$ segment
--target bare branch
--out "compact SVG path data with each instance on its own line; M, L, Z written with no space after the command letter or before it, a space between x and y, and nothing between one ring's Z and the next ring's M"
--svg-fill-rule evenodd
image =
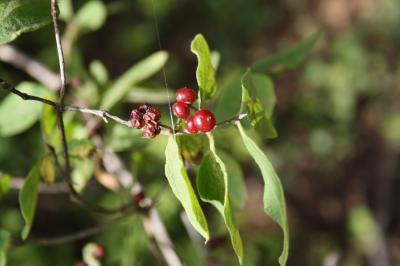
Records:
M103 110L92 109L74 106L70 106L66 105L61 111L72 111L94 115L102 118L104 122L108 123L108 118L120 124L124 125L128 127L133 128L129 120L125 120L117 116L111 114ZM61 107L59 103L43 98L27 94L17 90L11 85L5 81L0 78L0 86L4 89L19 96L20 97L25 100L31 100L41 102L49 105L53 107L58 111ZM231 124L237 121L241 120L247 116L247 114L240 114L221 122L217 123L216 128L222 125ZM160 134L165 135L173 135L173 130L170 126L160 123L159 124L162 130ZM176 135L191 134L185 130L175 130Z
M50 89L55 91L60 88L60 80L59 76L44 66L39 62L33 59L27 55L10 45L0 45L0 61L8 63L24 71L31 76L40 82L46 85Z
M113 228L112 224L114 225L122 220L132 213L127 213L109 221L90 228L84 229L80 231L74 233L56 237L42 238L31 238L24 241L13 241L17 246L31 244L31 245L50 246L59 245L87 238L100 232L107 229Z
M68 186L64 183L56 183L51 185L47 185L43 183L40 183L38 189L39 193L46 194L66 194L70 192ZM11 189L18 190L22 189L23 186L25 181L25 178L19 177L13 177L15 178L11 178L10 187Z

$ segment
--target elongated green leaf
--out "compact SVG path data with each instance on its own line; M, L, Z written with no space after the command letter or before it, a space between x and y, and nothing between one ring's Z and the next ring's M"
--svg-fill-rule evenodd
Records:
M243 208L246 202L247 198L247 192L242 170L238 162L232 156L227 153L221 151L217 151L218 155L224 163L226 165L226 169L228 178L228 187L229 195L233 195L230 197L233 207L239 209Z
M0 0L0 44L11 42L24 32L34 31L51 22L50 11L50 1L42 0Z
M95 151L95 147L93 143L90 139L74 139L70 141L69 140L68 146L69 144L69 153L71 157L75 157L81 159L86 159L92 155Z
M274 95L273 88L273 84L270 78L264 75L252 74L249 69L245 74L242 79L242 102L243 106L246 110L251 125L262 135L267 138L274 138L278 135L272 123L271 118L271 114L276 101ZM268 109L270 113L267 112L267 107L263 103L258 95L262 91L269 91L266 95L271 95L271 99L265 99L266 103L271 105Z
M7 174L1 174L0 172L0 200L8 193L10 185L10 176Z
M9 232L2 229L0 229L0 266L6 266L7 260L7 252L10 245L11 239L11 235Z
M211 203L220 213L223 217L226 226L230 235L232 245L235 252L238 257L240 264L242 264L243 258L243 246L239 231L236 224L230 201L227 171L224 163L218 156L215 149L214 140L212 134L206 134L209 137L211 154L210 152L204 156L199 169L197 177L197 186L200 197L203 201Z
M40 170L40 174L43 179L45 182L45 183L50 185L54 183L55 179L55 168L52 157L50 156L45 156L42 161Z
M207 222L199 203L188 176L180 155L177 143L171 135L168 142L165 153L166 158L165 173L172 190L175 195L181 203L186 212L188 216L189 220L193 226L207 241L209 238L209 232Z
M294 47L284 50L268 57L263 59L251 66L251 68L254 72L258 72L262 73L267 74L273 77L278 77L283 74L289 70L296 68L306 57L314 46L320 36L319 31L306 38Z
M94 31L100 28L104 23L106 19L107 14L107 10L105 5L102 1L96 0L90 0L85 3L78 11L74 19L74 21L78 27L80 31Z
M265 185L264 188L264 194L263 199L265 212L276 222L280 225L284 233L283 250L279 260L281 266L286 265L289 249L289 232L286 209L284 194L281 182L271 163L267 157L251 138L248 137L241 126L240 122L237 122L237 126L242 137L244 145L257 164L261 171Z
M191 46L191 50L197 57L198 61L198 65L196 73L197 81L200 91L201 101L209 100L215 95L216 91L216 84L215 71L212 64L212 57L207 43L203 35L197 34L192 41Z
M32 101L25 101L16 95L10 93L0 104L0 136L6 137L14 135L23 132L29 128L39 119L41 111L41 103L36 102ZM48 94L44 87L36 83L24 82L18 85L16 89L29 94L42 97L46 97Z
M148 78L153 75L161 69L166 63L168 58L168 54L164 51L160 51L153 54L139 62L128 70L119 78L115 82L107 91L104 95L101 104L101 109L105 109L107 110L111 108L124 97L135 84Z
M38 195L38 186L40 179L40 173L41 161L35 165L30 171L28 175L22 188L19 193L19 201L21 212L25 222L25 225L22 231L22 239L26 239L29 235L35 214Z

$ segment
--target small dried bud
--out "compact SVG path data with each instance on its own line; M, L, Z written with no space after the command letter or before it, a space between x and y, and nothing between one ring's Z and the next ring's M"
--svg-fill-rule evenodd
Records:
M158 122L161 117L161 114L159 110L158 109L153 107L149 107L144 115L143 114L143 119L146 121L154 121Z
M93 254L92 254L95 259L100 260L101 260L105 257L106 253L104 247L100 245L97 245L95 249L93 250Z
M147 112L147 111L151 106L152 105L146 103L141 105L138 107L138 109L139 111L143 113L143 114Z
M143 114L137 109L133 109L131 113L130 120L132 127L137 128L139 128L138 129L143 127L145 123L143 119Z
M146 138L151 139L157 136L161 131L161 129L156 121L147 121L144 127L143 128L143 136Z

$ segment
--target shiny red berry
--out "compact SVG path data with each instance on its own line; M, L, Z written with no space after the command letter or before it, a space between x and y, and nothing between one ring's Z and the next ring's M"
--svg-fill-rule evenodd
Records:
M190 114L190 110L188 106L185 103L181 102L175 102L172 107L174 115L179 118L184 119L186 119Z
M194 116L192 116L187 119L187 128L186 126L187 131L193 134L199 133L197 132L199 131L194 123Z
M193 120L194 124L199 131L203 132L207 132L211 131L214 127L216 123L216 120L213 114L213 113L208 110L203 109L203 110L198 111L194 114L194 118Z
M189 104L193 103L197 98L196 92L189 88L185 87L177 90L176 95L176 100L177 102L181 102Z

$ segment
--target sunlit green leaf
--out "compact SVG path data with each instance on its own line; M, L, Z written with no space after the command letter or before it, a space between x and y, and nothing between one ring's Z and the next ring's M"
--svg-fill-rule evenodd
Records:
M11 42L21 34L25 32L34 31L50 23L51 22L50 11L50 1L44 0L0 0L0 44Z
M22 132L26 130L36 123L40 116L42 104L37 102L31 101L26 101L22 99L18 96L13 94L8 94L5 98L0 104L0 136L6 137L14 135ZM26 93L41 97L45 97L49 95L48 94L47 90L42 86L36 83L28 82L23 82L16 87L16 89Z
M107 91L104 95L101 104L101 109L109 110L118 102L122 100L132 87L139 82L144 80L155 74L157 72L164 66L168 59L168 55L165 51L161 51L153 54L139 62L132 67L128 70L120 77L113 84Z
M94 0L90 0L85 3L78 11L74 19L74 23L75 22L80 31L94 31L100 28L104 23L106 19L107 14L107 10L105 5L102 1Z
M199 203L188 176L180 155L177 143L171 135L168 142L165 153L166 158L165 173L172 190L175 195L181 203L186 212L190 222L197 231L207 240L209 239L209 234L207 222Z
M245 108L251 125L262 135L267 138L273 138L277 136L277 133L272 123L271 118L271 113L274 107L275 103L275 97L273 92L274 88L271 79L264 75L256 74L252 74L249 69L245 74L242 79L242 100L243 108ZM260 91L267 91L271 92L266 94L272 98L271 100L265 99L266 103L269 103L268 110L270 110L270 113L267 112L267 108L258 96Z
M207 43L203 35L197 34L193 40L191 44L191 50L197 57L198 61L198 65L196 73L197 81L200 91L201 101L209 100L215 95L216 91L216 84L215 71L212 64L212 60L210 51Z
M11 239L11 235L9 232L2 229L0 229L0 266L6 266L7 262L7 255L8 249L10 245Z
M8 193L10 186L10 181L11 177L7 174L1 174L0 172L0 200Z
M79 192L82 192L86 186L91 177L93 176L94 172L94 162L95 161L86 159L88 160L77 159L79 160L74 160L72 161L73 169L71 175L71 177L74 189Z
M210 150L212 151L204 156L198 171L197 180L197 186L199 194L202 200L211 204L218 210L223 217L226 226L230 235L232 245L235 252L238 257L240 264L242 264L243 258L243 246L239 231L236 224L230 201L228 178L227 171L224 163L218 156L216 152L213 138L211 134L207 134L210 141Z
M284 194L281 182L271 163L267 157L252 139L246 135L243 128L239 122L237 122L237 126L243 140L243 142L249 153L251 155L261 171L265 185L264 186L264 190L263 199L265 212L276 222L280 225L284 233L283 250L279 260L281 266L286 265L289 249L289 232L286 209Z
M40 171L41 161L35 165L30 171L28 175L22 188L19 193L19 201L21 212L25 222L25 225L22 231L22 239L26 239L30 232L34 217L35 213L38 196L38 186L40 179Z
M295 46L282 51L275 54L267 57L263 59L251 66L251 68L254 72L258 72L262 73L267 74L273 77L278 77L290 70L295 68L304 60L316 43L320 36L319 31L309 36L303 40Z

